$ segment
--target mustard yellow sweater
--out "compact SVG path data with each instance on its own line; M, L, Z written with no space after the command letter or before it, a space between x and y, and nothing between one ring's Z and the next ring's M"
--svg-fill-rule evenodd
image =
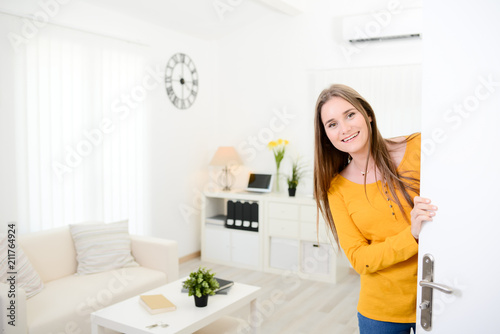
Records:
M366 185L366 197L364 186L350 181L338 175L332 180L329 192L329 203L341 246L353 267L360 275L361 287L357 311L366 317L376 320L402 323L415 322L416 314L417 272L418 245L411 233L410 223L406 221L396 203L388 199L384 192L384 185L381 181ZM420 133L407 143L405 154L398 168L398 172L412 171L409 175L420 180ZM402 196L398 194L408 218L411 210ZM409 192L412 198L419 194Z

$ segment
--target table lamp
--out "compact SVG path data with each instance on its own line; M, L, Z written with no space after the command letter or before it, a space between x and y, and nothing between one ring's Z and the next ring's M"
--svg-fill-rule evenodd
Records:
M239 165L243 163L234 147L219 147L216 152L209 165L214 166L223 166L222 172L219 176L217 181L219 186L221 187L223 191L229 191L234 181L234 177L230 170L230 166Z

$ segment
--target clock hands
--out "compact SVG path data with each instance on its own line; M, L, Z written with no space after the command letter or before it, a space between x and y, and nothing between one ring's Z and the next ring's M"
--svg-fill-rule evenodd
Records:
M188 83L191 84L193 83L193 80L185 80L185 79L181 77L181 78L177 80L173 79L170 81L177 82L178 82L183 85Z
M188 109L194 102L198 93L198 74L195 66L192 60L186 55L182 53L174 54L167 63L165 77L166 88L168 97L175 106L180 109Z

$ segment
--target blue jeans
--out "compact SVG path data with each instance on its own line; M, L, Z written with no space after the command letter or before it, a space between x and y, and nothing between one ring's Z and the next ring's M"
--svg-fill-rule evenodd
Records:
M358 311L358 322L359 326L360 334L407 334L411 333L411 328L413 328L413 334L416 330L415 327L415 323L399 323L387 322L379 321L367 318L362 315Z

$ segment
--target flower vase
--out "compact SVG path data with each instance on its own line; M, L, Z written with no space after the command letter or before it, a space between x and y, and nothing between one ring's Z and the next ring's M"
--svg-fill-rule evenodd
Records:
M280 176L279 169L277 169L276 174L276 178L275 182L276 188L275 186L276 192L278 192L279 194L280 190L279 184L280 182Z

